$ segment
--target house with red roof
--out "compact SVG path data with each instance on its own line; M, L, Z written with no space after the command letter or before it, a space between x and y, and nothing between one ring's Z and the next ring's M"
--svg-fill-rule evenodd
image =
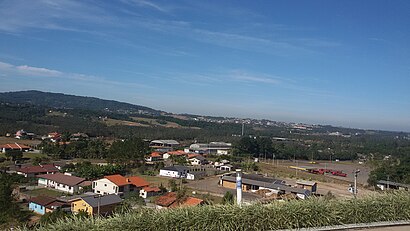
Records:
M140 190L140 195L139 193L140 197L141 197L145 199L148 197L156 196L160 194L161 193L161 189L158 187L146 186L148 187L145 187Z
M114 194L122 196L128 193L133 192L139 193L142 188L149 186L148 182L141 178L136 176L125 177L121 175L117 174L115 175L110 175L98 180L92 182L92 186L94 193L102 195Z
M178 200L177 195L175 192L170 192L166 194L157 198L155 202L156 205L158 209L165 208L185 207L192 206L196 206L200 205L204 203L205 202L201 199L193 197L188 197L182 198Z
M8 151L28 151L32 149L31 147L24 145L16 143L12 143L10 144L6 144L0 145L0 149L2 153L4 153Z
M51 164L46 164L44 165L26 166L20 168L16 170L17 174L22 175L24 175L24 177L34 177L41 174L51 174L59 172L59 170L55 165Z
M145 158L145 161L148 162L154 162L163 160L163 157L161 153L159 152L152 152L149 156Z

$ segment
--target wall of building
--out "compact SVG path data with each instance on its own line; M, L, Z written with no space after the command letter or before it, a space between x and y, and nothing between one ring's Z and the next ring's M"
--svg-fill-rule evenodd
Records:
M93 208L87 204L84 200L80 199L80 200L75 201L71 203L71 212L75 214L81 211L85 211L86 212L90 215L92 215L93 211Z
M163 170L161 168L160 172L160 176L165 176L169 177L178 178L181 176L179 172L175 171Z
M104 178L99 180L93 181L92 186L95 194L96 193L102 195L110 194L114 194L118 195L119 193L119 187L115 184L107 179ZM125 192L125 187L124 190Z
M39 214L44 215L46 211L45 207L37 204L33 202L30 202L29 205L29 210L35 211L34 212Z

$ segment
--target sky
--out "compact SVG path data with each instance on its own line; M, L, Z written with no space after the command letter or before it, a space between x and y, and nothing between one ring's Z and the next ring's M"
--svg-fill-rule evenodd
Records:
M372 0L252 1L222 1L218 0L196 1L119 0L115 1L83 0L79 1L57 0L0 0L0 92L27 90L37 90L111 99L150 107L170 112L248 118L264 118L278 121L323 124L348 127L403 131L410 131L410 0Z

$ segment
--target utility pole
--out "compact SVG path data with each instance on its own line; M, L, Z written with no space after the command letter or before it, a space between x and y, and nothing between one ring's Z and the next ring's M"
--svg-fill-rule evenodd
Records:
M101 196L102 195L98 195L98 199L97 210L97 214L99 217L100 213L100 202L101 198L100 200Z
M389 175L387 175L387 190L389 190Z
M357 177L359 172L360 174L360 170L358 169L357 168L354 172L354 189L353 191L355 200L357 197Z
M241 169L236 169L236 183L237 199L237 205L240 206L241 206L242 200L242 174Z
M244 122L242 122L242 128L241 137L245 136L244 135Z

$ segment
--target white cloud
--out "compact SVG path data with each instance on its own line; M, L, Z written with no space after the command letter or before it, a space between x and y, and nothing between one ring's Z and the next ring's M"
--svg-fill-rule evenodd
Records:
M127 0L123 2L130 3L132 3L139 6L145 7L152 8L159 11L164 12L168 12L169 10L169 9L152 2L153 1L141 0Z
M131 83L121 82L109 80L96 76L77 73L70 73L46 68L42 67L36 67L25 65L19 65L19 66L8 63L2 62L0 60L0 71L3 77L29 77L27 76L33 77L58 78L62 80L68 80L72 81L72 80L103 84L133 87L139 88L143 87L145 88L150 87L145 85L137 83Z

